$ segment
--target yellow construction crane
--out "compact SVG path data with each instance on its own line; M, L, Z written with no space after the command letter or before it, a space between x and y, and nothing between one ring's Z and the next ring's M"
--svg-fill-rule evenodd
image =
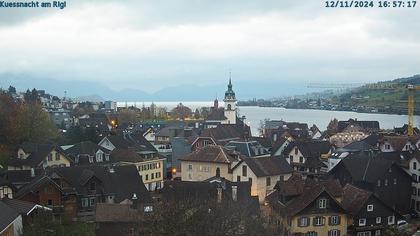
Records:
M317 84L309 84L308 87L313 88L326 88L335 89L339 88L343 89L360 88L370 89L383 90L391 90L406 89L408 98L407 104L408 126L408 135L411 136L415 133L413 132L414 122L414 113L415 101L414 97L417 90L420 90L420 86L418 85L406 84L384 83L366 84L361 86L357 83L331 84L315 83Z

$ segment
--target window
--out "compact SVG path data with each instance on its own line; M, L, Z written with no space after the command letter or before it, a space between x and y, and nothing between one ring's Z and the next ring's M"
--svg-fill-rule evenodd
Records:
M90 206L94 206L95 204L95 198L93 197L91 198L90 199Z
M388 186L388 181L389 180L385 179L384 184L384 186Z
M417 163L414 161L412 165L412 169L416 170L417 168Z
M376 230L375 232L375 236L380 236L381 234L381 230Z
M55 155L55 160L60 160L60 156L59 153L56 152Z
M393 216L388 216L388 224L391 225L389 224L394 224L395 222L395 217Z
M319 199L318 202L318 208L323 209L325 209L327 204L327 199L323 198L321 199Z
M412 187L412 195L416 196L417 194L417 189L414 187Z
M303 157L299 157L299 162L301 163L305 162L304 161Z
M47 205L49 206L53 206L53 202L50 198L49 200L48 198L47 203L48 201Z
M294 150L295 155L298 155L298 148L296 146Z
M416 181L417 181L417 175L416 174L412 174L412 178Z
M382 180L378 179L377 184L378 187L382 186L381 185L381 181Z
M108 161L109 161L109 154L105 154L105 160Z
M146 180L150 179L148 178L148 174L146 174L145 179Z
M309 218L307 217L300 217L298 220L298 226L301 227L307 227L309 224Z
M93 191L96 189L95 182L91 182L90 185L90 190Z
M367 205L367 211L369 212L373 211L373 205L371 204L369 205Z
M252 178L248 178L248 180L252 188Z
M240 182L241 180L241 178L238 174L237 178L237 182Z
M396 185L397 183L397 179L395 177L393 180L393 184Z
M339 225L340 224L340 220L339 216L331 216L330 220L330 224L333 225Z
M104 154L100 153L97 153L96 156L96 162L102 162L102 155Z
M324 217L320 216L318 216L314 218L314 225L316 226L320 226L324 225Z
M390 148L391 150L390 144L386 144L385 147L385 149L389 150Z
M52 161L52 154L50 152L48 155L48 161Z
M88 198L83 198L81 199L82 205L82 207L89 207L89 205Z
M380 217L376 217L376 223L379 224L381 223L381 219L383 218Z
M340 231L338 230L331 230L328 232L328 236L339 236L340 235Z
M272 178L268 177L266 179L266 185L269 186L271 185L271 179Z
M154 173L151 173L151 179L154 179Z
M93 163L93 157L91 156L89 156L89 163Z
M357 236L371 236L371 232L369 231L365 231L363 232L359 232L358 231Z
M317 232L311 231L304 234L306 236L317 236Z
M360 219L359 220L359 226L365 226L366 224L366 219L364 218Z
M247 166L242 166L242 176L245 176L246 178L247 174Z
M192 165L190 163L188 166L188 171L192 171Z

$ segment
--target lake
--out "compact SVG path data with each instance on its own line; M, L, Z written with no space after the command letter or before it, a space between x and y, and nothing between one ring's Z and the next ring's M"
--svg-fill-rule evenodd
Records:
M297 122L306 123L310 126L315 123L321 130L325 130L328 124L333 118L337 118L339 120L347 120L351 118L361 120L378 120L382 129L390 129L401 126L407 123L408 119L407 115L377 114L379 113L362 113L343 111L314 110L308 109L290 109L270 107L255 107L250 106L246 107L239 107L239 116L246 115L246 123L251 126L252 134L254 135L258 135L258 129L261 120L268 118L272 120L282 120L292 122ZM202 107L209 107L213 105L213 102L209 101L210 102L182 102L184 105L189 107L193 110ZM175 107L180 102L154 102L158 106L165 107L169 110ZM135 105L140 108L143 104L146 106L150 106L151 102L127 102L127 106ZM419 116L414 116L414 125L419 126ZM126 102L118 102L119 107L125 106ZM219 100L219 105L223 107L223 102Z

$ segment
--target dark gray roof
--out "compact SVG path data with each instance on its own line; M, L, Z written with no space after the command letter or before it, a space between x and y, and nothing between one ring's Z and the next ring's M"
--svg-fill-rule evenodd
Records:
M231 149L235 150L239 152L243 155L249 157L264 155L270 154L269 150L261 145L259 142L255 141L231 141L225 145L225 147Z
M70 156L74 157L78 155L87 155L94 156L99 149L103 151L104 153L108 153L111 152L107 149L91 141L85 141L74 144L72 147L71 147L63 151L68 155L72 155Z
M293 171L292 167L288 164L284 157L278 156L267 156L265 157L255 157L243 158L243 160L247 165L253 172L257 177L269 176L285 174L292 173Z
M304 157L320 157L322 153L323 154L327 154L332 148L332 144L328 141L313 140L309 141L292 141L285 149L283 153L286 154L290 153L293 149L294 147L298 147L298 148Z
M189 154L188 154L180 159L182 161L188 161L205 162L224 163L228 164L233 162L235 161L239 161L239 153L235 152L236 151L229 150L221 146L215 145L211 145L204 147L197 150Z
M350 125L356 125L366 130L376 131L380 129L379 122L377 121L362 121L351 119L347 120L349 121L339 121L338 124L338 132L342 132L345 129Z
M0 213L1 211L0 218L0 232L4 230L8 226L19 216L19 213L15 210L6 204L4 202L0 201Z
M78 194L85 194L83 185L91 178L96 178L104 185L102 190L104 194L115 194L115 201L120 202L126 199L130 199L135 192L141 202L150 202L151 198L149 193L145 187L135 166L133 165L125 165L123 166L117 166L113 167L113 171L106 167L100 166L79 166L55 168L51 171L62 177L66 181L74 188Z
M368 153L362 152L356 153L351 154L346 157L337 165L329 172L335 173L333 172L341 166L347 169L352 177L353 181L356 181L372 183L376 183L377 179L381 178L395 163L393 160L378 157Z
M115 162L127 162L136 163L144 161L144 160L135 150L126 148L127 149L119 148L115 148L111 153L111 159Z
M150 152L157 152L157 151L152 144L148 141L146 139L142 134L138 133L134 134L116 135L109 136L107 137L108 139L115 147L120 148L126 149L127 148L134 148L139 152L145 151Z
M3 203L7 204L8 206L12 208L19 213L24 215L28 215L35 209L40 205L38 205L36 204L31 202L23 201L15 199L4 198L3 200L2 198Z
M8 165L13 166L22 166L24 165L33 167L37 167L43 163L43 162L47 157L50 152L54 150L66 156L64 152L61 147L53 144L40 144L28 143L24 143L21 147L26 153L30 153L30 155L25 159L15 158L11 158L13 159L9 160ZM24 150L29 150L27 151Z
M374 150L374 147L369 144L366 142L362 140L363 141L356 141L349 144L339 149L339 151L343 152L347 151L350 152L361 151L365 151Z

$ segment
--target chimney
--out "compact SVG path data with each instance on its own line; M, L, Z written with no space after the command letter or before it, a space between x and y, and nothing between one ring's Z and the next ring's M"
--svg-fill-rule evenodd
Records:
M222 189L219 185L217 188L217 202L220 203L221 203L222 199Z
M138 199L136 193L133 193L132 200L131 198L132 202L132 207L133 209L137 209L138 207Z
M31 177L34 178L35 177L35 173L34 168L32 168L30 169L31 175Z
M237 186L232 186L232 197L233 201L237 201Z

